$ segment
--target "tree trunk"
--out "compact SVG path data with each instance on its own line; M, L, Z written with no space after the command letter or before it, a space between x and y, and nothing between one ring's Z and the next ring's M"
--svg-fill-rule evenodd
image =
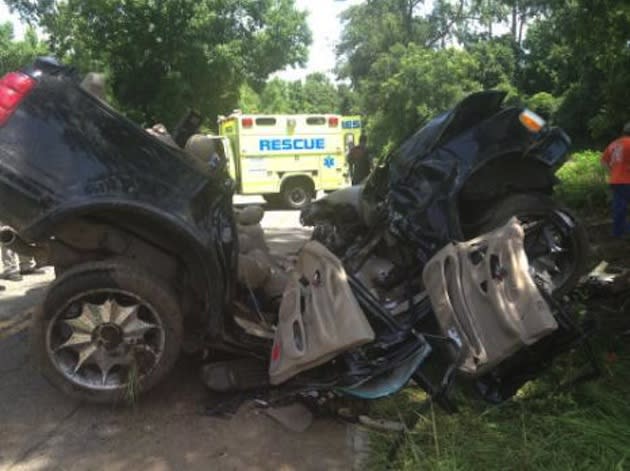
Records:
M520 46L522 43L524 27L526 23L527 19L527 14L528 13L524 12L521 15L518 36L518 45Z
M512 21L511 30L514 41L517 41L517 37L518 9L518 1L514 0L514 3L512 7Z

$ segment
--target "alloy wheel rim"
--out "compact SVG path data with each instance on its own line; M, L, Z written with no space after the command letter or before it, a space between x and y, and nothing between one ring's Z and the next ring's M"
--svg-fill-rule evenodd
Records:
M552 292L562 287L567 282L575 268L573 240L571 234L571 228L567 227L551 215L528 215L519 217L525 232L524 248L526 252L532 268L537 272L546 276L551 283Z
M83 293L73 298L55 313L47 328L46 337L47 354L56 369L70 382L78 386L93 390L104 391L124 390L133 382L138 383L151 374L162 358L165 342L165 331L161 320L150 303L131 293L120 290L97 290Z

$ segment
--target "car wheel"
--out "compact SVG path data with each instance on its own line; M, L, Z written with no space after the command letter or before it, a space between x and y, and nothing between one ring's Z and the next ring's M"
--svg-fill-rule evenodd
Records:
M65 272L51 286L42 305L34 316L31 336L33 359L45 378L62 391L78 399L98 403L111 403L123 400L132 401L159 383L172 368L178 356L182 341L182 318L177 298L163 281L145 270L125 263L95 262L80 265Z
M303 182L294 182L296 183L289 182L284 187L282 191L282 197L285 204L288 208L295 209L301 209L311 203L313 190Z
M501 201L488 212L483 224L478 230L478 234L486 233L506 223L511 217L516 216L524 227L525 233L524 247L532 268L547 280L555 297L560 297L575 288L580 278L586 271L590 249L585 228L571 213L548 196L540 194L529 193L509 196Z

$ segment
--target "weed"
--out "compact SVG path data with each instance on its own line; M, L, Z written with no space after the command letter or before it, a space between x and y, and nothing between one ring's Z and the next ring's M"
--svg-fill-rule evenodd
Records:
M135 361L131 365L128 372L127 377L127 382L125 392L125 400L130 406L134 406L137 402L139 396L140 388L140 378L139 374L138 367Z
M409 470L426 469L449 470L553 470L622 469L630 459L630 347L624 344L618 352L615 363L607 365L604 375L598 380L576 386L567 391L559 387L568 378L575 375L582 361L577 351L563 356L554 367L537 380L529 383L511 400L497 406L490 406L466 397L458 397L460 412L449 416L438 409L429 408L426 413L421 415L415 427L407 430L395 463L389 463L386 458L394 438L382 433L374 437L372 458L370 464L372 469L396 469ZM394 410L402 416L413 416L425 397L412 390L377 404L371 413L375 415L385 414L391 417ZM598 356L605 359L606 351L600 348Z
M585 215L592 216L596 214L607 213L610 200L608 189L606 172L600 163L600 153L596 151L583 151L572 155L569 160L557 173L560 182L555 191L556 197L566 205Z

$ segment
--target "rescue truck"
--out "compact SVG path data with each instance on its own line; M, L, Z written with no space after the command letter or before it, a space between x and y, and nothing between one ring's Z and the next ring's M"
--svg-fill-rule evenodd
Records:
M237 111L226 117L220 116L218 122L219 136L231 174L236 183L237 193L262 195L268 203L281 203L290 208L299 209L308 204L319 190L331 191L350 184L346 156L348 146L357 142L355 123L360 127L360 119L350 119L350 127L344 128L347 119L338 114L296 114L292 115L278 114L245 114Z

